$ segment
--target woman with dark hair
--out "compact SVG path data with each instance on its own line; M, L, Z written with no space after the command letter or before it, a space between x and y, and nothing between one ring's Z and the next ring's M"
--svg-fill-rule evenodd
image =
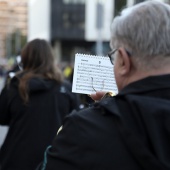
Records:
M44 151L48 145L50 145L57 132L58 128L62 125L63 118L74 109L79 109L79 101L76 95L71 92L71 85L67 82L63 81L61 72L54 66L54 59L49 44L44 40L36 39L26 44L21 53L21 61L23 70L17 73L11 80L9 84L5 86L0 95L0 125L9 125L9 131L3 144L0 151L0 170L30 170L35 169L37 165L43 158Z

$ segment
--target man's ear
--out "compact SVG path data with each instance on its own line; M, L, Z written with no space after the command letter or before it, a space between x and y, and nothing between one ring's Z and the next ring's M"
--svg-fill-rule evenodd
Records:
M118 59L119 66L119 70L120 72L119 73L123 75L127 75L130 71L131 67L131 62L130 58L127 53L125 49L123 48L119 48L118 50L119 54Z

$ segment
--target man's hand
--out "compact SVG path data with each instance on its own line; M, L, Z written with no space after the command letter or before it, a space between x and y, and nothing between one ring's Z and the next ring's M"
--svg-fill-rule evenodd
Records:
M97 92L90 95L90 96L94 101L98 101L102 99L105 95L107 92L99 91L95 91Z
M115 96L116 94L112 92L96 91L97 92L90 95L89 96L95 101L99 101L104 98L106 97Z

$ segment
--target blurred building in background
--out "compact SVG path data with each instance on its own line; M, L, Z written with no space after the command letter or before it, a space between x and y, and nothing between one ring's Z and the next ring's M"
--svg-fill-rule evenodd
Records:
M9 58L17 55L17 53L23 46L26 42L31 40L35 38L43 38L49 41L52 45L57 62L73 62L75 53L82 53L100 55L106 55L110 49L109 45L110 33L110 27L112 20L119 12L124 6L130 6L136 3L139 3L145 0L75 0L0 0L0 58ZM169 2L170 0L160 0L162 1Z
M109 50L109 44L108 44L110 36L110 24L113 18L114 10L114 5L113 0L82 0L57 0L59 1L51 0L51 40L56 52L61 46L59 57L60 60L64 60L73 61L75 53L83 53L103 55L107 51Z
M27 32L27 9L28 11L27 5L27 1L29 0L0 0L0 57L3 58L8 58L17 53L21 48L23 43L24 44L26 42Z
M70 62L74 61L74 55L75 53L102 54L109 50L110 26L114 13L114 1L112 0L64 0L41 0L40 4L38 0L29 0L29 15L28 38L30 40L36 37L41 37L46 39L50 41L53 47L56 58L59 62Z

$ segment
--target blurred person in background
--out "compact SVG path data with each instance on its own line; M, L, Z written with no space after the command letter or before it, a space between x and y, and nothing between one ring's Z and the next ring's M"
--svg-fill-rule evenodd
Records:
M4 86L5 79L6 75L6 71L7 72L4 65L2 65L4 64L0 65L0 93L1 91Z
M30 42L22 49L21 56L22 71L18 72L3 89L0 95L0 125L8 125L9 127L8 133L4 142L0 150L0 170L33 170L36 166L43 158L43 154L46 147L51 144L51 142L55 135L58 129L62 124L63 118L73 110L75 109L79 109L79 101L76 95L71 92L71 87L70 83L63 80L60 70L54 66L54 59L49 44L44 40L40 39L36 39Z
M63 73L65 78L71 80L69 79L73 71L73 66L72 65L74 64L68 63L63 70Z
M98 92L90 96L95 100L101 100L94 104L91 108L85 109L68 115L64 122L62 130L60 130L51 147L46 150L44 163L38 168L42 170L170 170L170 5L157 1L147 1L122 10L121 14L115 18L112 24L111 31L112 35L110 43L112 50L109 54L110 59L114 66L114 73L119 92L115 97L101 98L105 92Z
M2 65L0 65L0 77L5 77L6 73L5 67Z
M12 68L7 71L5 78L5 85L9 83L11 79L15 76L16 73L22 69L19 65L19 64L21 61L21 56L19 55L17 55L15 61L15 62L12 67Z

